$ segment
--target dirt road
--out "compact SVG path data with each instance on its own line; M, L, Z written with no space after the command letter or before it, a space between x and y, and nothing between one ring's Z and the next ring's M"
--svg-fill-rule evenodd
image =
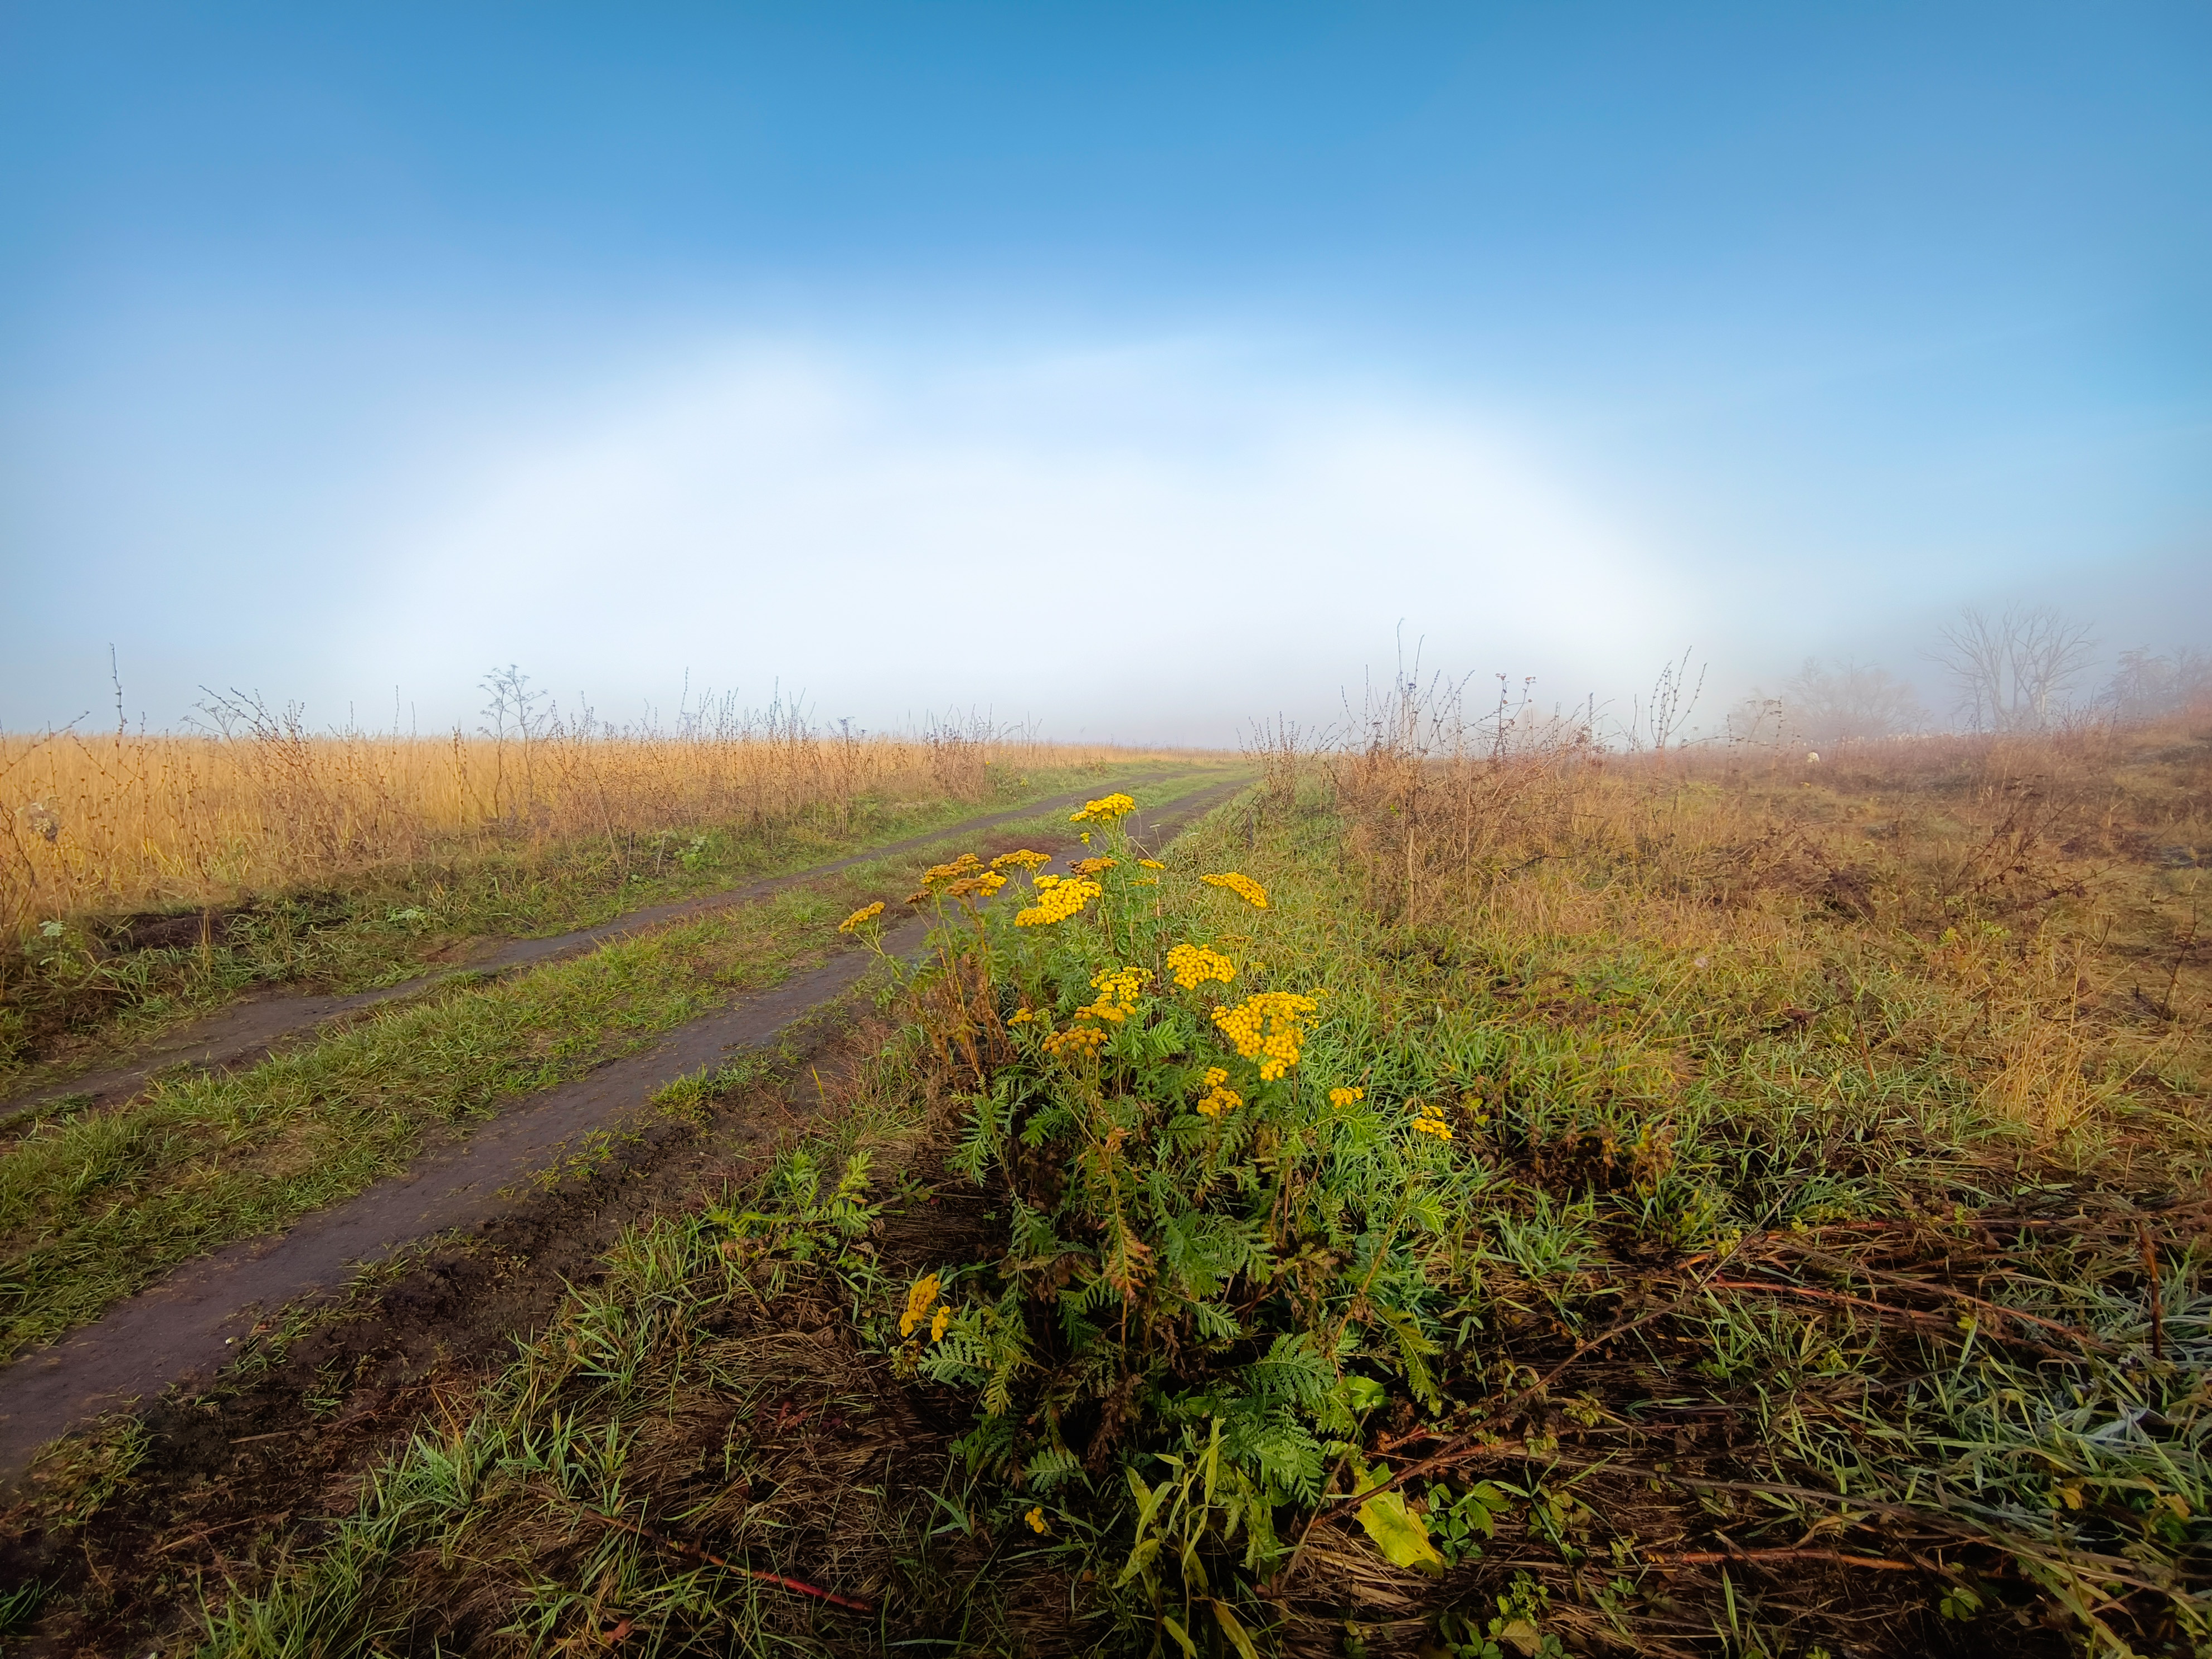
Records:
M98 1106L133 1096L157 1073L180 1066L221 1070L261 1059L283 1041L398 1000L422 994L459 975L504 973L579 954L639 930L745 904L861 864L974 835L1046 811L1080 804L1101 787L1096 785L969 819L777 877L764 878L701 896L641 908L592 927L547 937L483 942L467 960L389 987L353 994L276 994L256 996L164 1036L125 1063L0 1102L0 1126L52 1102L82 1097ZM1178 775L1164 770L1114 781L1116 788L1165 781Z
M304 1296L338 1285L357 1268L400 1247L453 1229L484 1224L517 1200L507 1190L550 1166L582 1137L617 1125L662 1086L774 1040L795 1022L829 1004L861 977L872 958L854 948L775 988L679 1028L650 1051L612 1062L575 1081L518 1103L465 1139L427 1156L406 1173L308 1218L284 1234L243 1241L185 1266L88 1326L0 1370L0 1480L20 1474L39 1446L90 1419L157 1394L174 1383L215 1372L263 1315ZM1249 785L1239 776L1133 820L1137 840L1156 847ZM928 924L915 918L885 935L885 949L910 956L921 951ZM1038 803L944 833L972 832L1061 803ZM737 899L720 894L713 901L661 908L663 921ZM642 912L595 933L602 939L648 925Z

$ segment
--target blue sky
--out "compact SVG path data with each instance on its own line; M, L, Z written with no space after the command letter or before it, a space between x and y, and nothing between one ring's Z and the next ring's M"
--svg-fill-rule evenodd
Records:
M1534 675L1547 695L1625 698L1685 647L1711 660L1716 702L1816 653L1874 658L1923 679L1934 625L1960 604L2057 600L2095 620L2108 648L2212 641L2212 13L2201 6L1983 6L0 8L0 725L31 727L105 706L112 643L132 713L169 723L209 684L303 699L313 718L469 719L480 673L509 659L618 718L674 707L685 678L763 701L778 685L872 726L970 706L1072 735L1218 742L1260 713L1326 719L1404 630L1441 667Z

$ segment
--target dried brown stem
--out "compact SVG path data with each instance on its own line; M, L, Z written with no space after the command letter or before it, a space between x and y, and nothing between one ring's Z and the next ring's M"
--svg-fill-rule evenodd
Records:
M641 1525L591 1510L582 1510L600 1524L631 1534L661 1547L709 1564L846 1609L866 1614L874 1613L872 1604L845 1596L806 1582L765 1571L738 1565L701 1548L666 1536Z

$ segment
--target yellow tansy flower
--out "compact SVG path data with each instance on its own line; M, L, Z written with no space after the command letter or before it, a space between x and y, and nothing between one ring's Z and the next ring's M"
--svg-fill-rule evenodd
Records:
M1167 957L1168 966L1178 986L1188 991L1209 980L1227 983L1234 979L1237 969L1228 958L1206 947L1185 944L1171 947Z
M950 1324L952 1316L949 1304L939 1304L932 1322L930 1332L930 1341L934 1342L941 1341Z
M1055 1057L1069 1055L1095 1054L1107 1040L1107 1033L1097 1025L1075 1025L1051 1034L1044 1039L1042 1046L1047 1053Z
M1032 1506L1026 1513L1024 1519L1035 1533L1040 1535L1047 1534L1048 1528L1042 1506Z
M1016 927L1050 926L1078 914L1103 890L1097 883L1086 878L1077 878L1053 882L1048 886L1042 878L1038 882L1038 903L1018 912L1016 918Z
M996 872L986 871L981 873L961 878L943 887L944 895L963 902L975 898L988 899L1006 884L1008 878Z
M1032 872L1050 860L1050 854L1027 849L1021 849L999 855L991 861L991 868L996 872L1017 866Z
M1086 803L1081 810L1071 815L1070 822L1112 822L1135 810L1136 803L1126 793L1116 793Z
M1365 1091L1360 1087L1331 1089L1328 1097L1332 1107L1340 1108L1364 1100Z
M912 1285L908 1294L906 1305L900 1320L901 1338L911 1337L915 1329L929 1313L937 1300L940 1284L939 1275L933 1273Z
M1255 993L1234 1007L1216 1007L1211 1018L1245 1059L1259 1059L1262 1081L1278 1079L1298 1061L1304 1031L1301 1021L1318 1006L1314 998L1285 992Z
M974 853L963 853L954 860L930 866L923 872L918 890L908 896L908 902L918 903L929 897L939 889L958 881L981 873L986 867Z
M854 911L839 925L838 930L841 933L850 934L861 925L882 914L885 907L883 902L878 901Z
M1200 878L1203 883L1235 892L1258 908L1266 909L1268 902L1266 890L1261 884L1237 872L1231 872L1217 874L1204 874Z

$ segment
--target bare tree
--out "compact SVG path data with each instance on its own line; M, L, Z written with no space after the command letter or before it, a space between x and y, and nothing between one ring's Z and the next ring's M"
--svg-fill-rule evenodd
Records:
M1826 665L1808 657L1799 674L1784 684L1781 702L1790 725L1809 742L1822 747L1895 736L1924 728L1929 716L1911 686L1881 667L1845 660Z
M1934 654L1959 691L1959 710L1972 731L2003 732L2041 730L2064 709L2066 694L2087 665L2093 645L2093 629L2049 607L2008 610L1995 617L1971 606L1940 631L1941 645Z
M2120 721L2131 722L2154 720L2180 712L2212 697L2212 659L2198 650L2184 647L2167 656L2155 655L2148 646L2122 653L2116 672L2098 700Z

